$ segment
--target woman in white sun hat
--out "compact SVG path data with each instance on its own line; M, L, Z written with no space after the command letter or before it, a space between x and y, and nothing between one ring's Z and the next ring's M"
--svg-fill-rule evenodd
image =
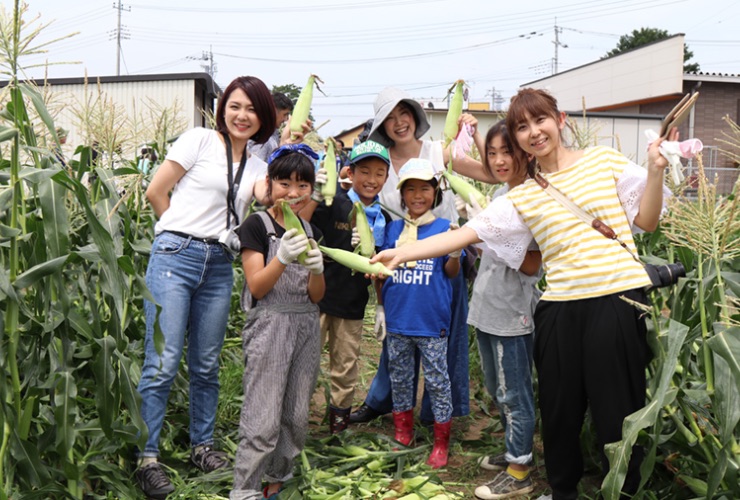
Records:
M426 114L419 103L402 89L387 87L379 93L374 103L374 119L367 138L388 147L391 161L388 178L380 195L380 201L389 211L395 220L404 212L399 191L395 188L399 180L399 170L409 159L418 158L429 160L436 176L444 170L450 155L449 148L444 149L441 141L425 140L420 139L430 128ZM467 312L468 314L467 288L462 271L453 281L453 307L448 349L448 368L452 386L453 416L469 415ZM352 423L366 422L392 411L392 402L385 344L377 372L365 401L349 418ZM453 170L463 175L488 183L496 182L479 162L464 155L453 160ZM443 192L442 202L433 210L435 216L457 222L459 217L455 204L455 196L450 189ZM420 416L422 422L430 422L434 420L428 395L424 394ZM477 126L477 119L469 114L463 114L458 123L470 125L474 136ZM385 321L381 307L376 314L376 329L381 328Z

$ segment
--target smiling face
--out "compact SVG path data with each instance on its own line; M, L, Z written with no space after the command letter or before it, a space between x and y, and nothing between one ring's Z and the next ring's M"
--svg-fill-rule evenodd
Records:
M360 160L349 172L349 177L352 182L352 188L359 197L363 204L367 205L371 204L382 189L388 177L388 164L379 158L370 157Z
M261 124L260 120L251 101L243 90L236 88L230 95L226 103L224 110L224 119L228 133L233 142L246 143L253 135L259 131Z
M414 113L409 106L403 103L399 103L391 112L383 122L382 126L388 138L396 144L415 140L416 125Z
M507 183L511 188L522 183L526 176L526 170L518 166L516 160L501 134L493 137L487 145L486 149L487 153L486 155L488 166L491 171L498 182Z
M289 201L301 198L300 200L290 204L291 208L294 213L298 213L309 201L313 186L311 182L304 180L299 180L298 173L293 171L289 179L269 179L271 198L273 201L283 199Z
M561 137L561 133L565 125L565 117L562 112L556 117L545 113L534 115L526 113L523 120L519 121L515 127L516 140L519 145L525 152L534 156L539 159L546 157L557 150L562 147Z
M402 198L411 219L416 219L431 209L435 200L436 193L436 189L430 181L415 179L407 179L401 187L401 192Z

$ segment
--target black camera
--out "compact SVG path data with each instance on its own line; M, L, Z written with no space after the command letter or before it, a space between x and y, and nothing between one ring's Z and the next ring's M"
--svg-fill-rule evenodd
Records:
M676 284L679 278L686 276L686 271L682 263L678 262L677 263L660 265L645 264L645 268L652 284L648 289L664 287Z

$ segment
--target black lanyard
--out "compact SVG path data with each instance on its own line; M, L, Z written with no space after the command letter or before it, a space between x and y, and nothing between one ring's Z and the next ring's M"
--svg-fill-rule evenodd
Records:
M227 201L227 229L238 226L240 223L239 217L235 205L236 195L238 191L240 182L244 171L247 159L247 149L245 144L245 146L235 178L233 176L233 157L230 137L227 133L223 133L226 150L227 162L227 180L228 184ZM236 223L232 227L230 223L232 214Z

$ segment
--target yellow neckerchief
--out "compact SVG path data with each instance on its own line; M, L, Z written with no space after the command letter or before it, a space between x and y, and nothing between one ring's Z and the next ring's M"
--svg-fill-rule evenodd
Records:
M429 210L416 219L410 222L406 219L403 230L401 232L396 242L396 247L400 247L407 244L417 241L418 237L418 227L428 224L434 221L437 217ZM416 264L416 261L409 261L404 266L408 268L414 268Z

